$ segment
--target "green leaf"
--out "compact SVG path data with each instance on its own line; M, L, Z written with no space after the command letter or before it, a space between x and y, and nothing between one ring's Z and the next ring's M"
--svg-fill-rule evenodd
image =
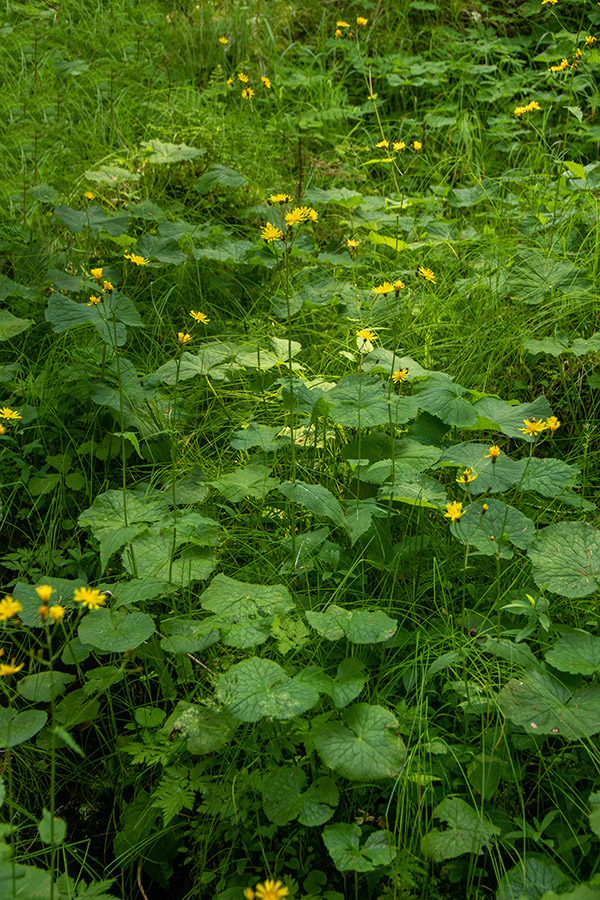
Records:
M47 718L46 712L33 709L18 713L10 708L0 707L0 748L4 749L18 745L29 739L39 732L46 722Z
M343 712L342 721L320 722L313 728L313 738L316 748L325 764L345 777L354 780L367 780L396 777L402 769L406 755L405 746L398 732L399 723L390 711L380 706L361 703L348 708Z
M75 690L68 693L60 702L57 706L55 711L55 715L57 723L67 729L72 729L78 725L90 722L96 719L99 713L100 708L100 704L97 698L87 698L82 690Z
M407 383L417 378L423 378L431 374L430 370L425 369L411 357L403 356L398 353L380 347L376 347L363 358L362 365L362 370L367 373L373 371L383 371L389 376L399 369L409 369L406 378Z
M501 452L495 463L487 457L491 442L487 444L470 442L465 442L453 446L444 452L438 464L439 468L454 464L462 469L468 468L477 475L476 480L468 484L468 491L470 495L475 496L488 492L493 493L504 492L518 483L523 476L523 461L516 461L507 456L505 452Z
M119 683L124 680L125 674L122 666L108 665L94 668L85 672L85 681L82 689L85 696L104 693L113 685Z
M563 892L573 885L571 881L562 871L554 861L540 854L528 852L523 860L509 870L499 884L496 894L496 900L539 900L549 891Z
M503 713L515 724L534 734L556 734L571 740L577 740L597 734L600 730L600 686L596 685L572 690L545 672L528 671L518 680L510 680L501 691L498 698L499 705Z
M195 158L206 153L206 149L200 149L191 147L184 144L175 144L167 142L163 142L157 139L153 139L146 142L143 149L147 154L146 161L155 165L162 165L174 163Z
M285 482L279 487L280 492L290 500L303 506L314 515L324 516L330 519L337 525L343 525L345 518L341 505L329 490L320 484L310 484L300 481L294 482Z
M252 422L246 428L234 432L230 442L233 449L246 451L256 446L264 452L268 452L276 450L282 446L290 443L290 438L286 436L280 435L281 429L279 426L271 427Z
M265 621L277 615L282 615L295 607L286 586L280 584L270 585L263 585L238 581L220 573L214 577L210 585L201 596L200 601L203 608L218 615L222 620L236 622L245 619L259 618Z
M392 834L387 831L378 831L371 834L364 844L360 847L361 828L355 824L338 823L326 826L323 830L323 840L337 868L341 872L347 871L370 872L380 866L386 866L391 864L395 858L397 851Z
M536 439L522 433L520 429L524 427L524 419L535 419L544 420L552 415L551 407L545 397L539 397L531 403L512 405L494 397L486 397L476 403L474 408L479 418L477 429L498 430L508 436L531 442Z
M335 679L332 684L331 695L337 708L342 708L357 698L363 690L366 680L364 663L355 658L347 658L340 663L337 670Z
M168 619L162 623L162 630L166 636L161 639L160 645L164 651L171 653L195 653L203 651L218 641L220 633L214 616L201 621L194 619Z
M135 536L145 531L147 525L160 519L169 509L169 502L166 498L155 495L147 498L141 497L130 491L126 491L124 496L122 491L111 490L97 496L91 506L80 514L78 521L81 527L91 530L94 536L100 543L101 567L105 568L111 556ZM125 516L125 501L127 505L127 516Z
M396 480L393 485L385 485L378 491L378 497L382 498L391 497L394 501L407 503L411 505L433 508L438 508L446 502L447 498L446 492L442 485L434 479L418 473L407 473Z
M174 540L172 519L157 524L152 528L134 538L122 554L123 563L127 571L142 578L151 577L167 580L184 587L195 581L204 580L212 573L216 563L215 554L209 549L203 549L216 543L218 531L218 525L214 520L206 518L191 510L179 515ZM185 544L193 545L179 552L179 548ZM178 555L172 556L174 544Z
M584 167L580 164L573 161L564 160L563 163L564 167L573 174L577 178L584 180L586 179L586 172Z
M193 754L213 753L222 749L228 745L231 740L236 724L229 714L224 711L205 707L183 701L179 701L175 709L166 721L163 729L164 733L172 735L179 733L185 738L188 751Z
M242 174L218 164L214 164L208 168L204 174L198 179L195 185L196 191L201 194L208 193L217 185L235 188L239 188L249 183Z
M378 377L366 377L362 375L351 375L340 379L336 386L325 394L325 399L329 407L329 416L338 425L364 428L392 424L404 424L417 416L419 403L412 397L399 397L394 391L390 392L388 384Z
M353 610L346 610L332 603L324 612L306 611L307 622L320 634L328 640L337 640L343 636L353 643L359 644L376 643L385 641L392 637L397 628L397 622L381 611Z
M52 824L52 817L49 811L44 808L42 813L42 817L38 824L38 832L42 843L47 845L52 844L58 844L62 842L66 835L66 822L61 818L55 816Z
M314 826L322 825L331 818L339 799L339 793L333 779L326 777L318 779L302 794L307 777L299 767L280 767L267 773L263 780L262 788L263 794L263 808L269 820L278 825L285 825L297 817L302 825Z
M552 356L556 358L569 350L569 341L565 335L560 337L550 337L539 340L528 339L524 341L524 349L533 354L543 353Z
M303 683L296 678L290 678L280 666L272 661L256 657L252 657L230 667L227 672L219 677L217 688L217 696L235 718L247 722L255 722L265 717L270 717L281 720L290 719L305 712L317 703L319 694L312 686Z
M279 479L270 478L271 469L267 466L254 463L250 463L230 473L221 476L215 481L207 482L214 487L230 502L237 503L249 496L257 499L264 499L268 493L280 485Z
M463 515L458 521L451 524L451 532L465 545L469 544L485 555L494 556L498 555L502 558L510 559L513 555L509 542L522 549L528 549L535 537L535 527L533 521L515 508L493 498L486 499L487 511L483 511L484 501L475 501L468 504Z
M12 315L9 310L0 310L0 342L10 340L26 330L33 324L33 320L19 318Z
M566 106L565 108L575 116L580 123L583 121L583 112L579 106Z
M533 566L533 575L536 585L549 590L562 596L572 598L590 596L600 585L600 533L589 525L579 522L562 522L539 530L535 541L527 550Z
M558 639L553 648L544 654L546 661L555 668L561 671L574 673L580 675L591 675L595 673L600 673L600 638L583 631L578 631L566 635Z
M522 474L519 480L519 490L535 491L545 497L552 498L559 498L569 489L577 485L580 471L576 465L571 465L553 457L545 458L532 457L531 459L524 459L519 461L519 468Z
M40 183L29 189L29 194L35 199L43 203L56 203L60 197L60 193L53 186L46 183Z
M155 628L153 619L149 616L140 612L126 613L122 610L116 611L105 609L90 610L85 616L78 629L78 634L81 641L101 650L117 653L121 653L137 648L149 638L154 632Z
M17 685L17 692L26 699L33 703L48 702L52 701L53 697L57 697L63 693L67 685L75 680L74 676L66 673L45 671L40 673L26 676L19 681Z
M513 300L530 305L540 304L554 291L559 291L574 299L581 299L594 285L570 260L560 260L545 256L540 252L528 250L518 255L506 284L506 293Z
M6 900L51 900L52 893L52 881L50 872L30 866L20 865L13 865L11 861L0 860L0 896Z
M420 408L438 417L446 424L461 427L472 427L476 423L477 415L473 407L462 395L466 393L466 389L452 381L449 377L439 374L429 376L425 379L416 383L414 389L414 396Z
M421 844L423 852L437 863L448 859L453 859L466 853L481 854L484 848L488 847L493 837L501 833L501 829L494 825L485 817L459 798L446 797L433 811L434 816L447 823L448 827L444 830L433 829L423 837Z

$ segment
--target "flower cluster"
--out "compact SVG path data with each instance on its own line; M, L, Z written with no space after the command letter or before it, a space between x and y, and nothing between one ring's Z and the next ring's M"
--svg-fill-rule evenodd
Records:
M551 435L560 427L561 423L555 416L551 416L544 421L533 418L523 420L525 427L519 429L520 432L531 437L537 437L545 430L550 431Z
M299 206L283 214L283 219L288 228L308 222L315 222L318 218L318 214L316 210L311 207ZM261 229L261 236L267 243L285 240L286 236L282 228L279 227L271 222L267 222ZM283 193L276 193L269 197L270 203L280 205L292 202L292 198L289 194Z
M238 72L237 77L242 86L242 99L247 100L251 100L255 94L255 90L249 85L249 76L243 72ZM260 81L265 89L271 89L272 85L271 80L266 76L260 76ZM231 76L227 78L227 86L231 88L235 83L234 79ZM218 39L222 42L223 42L223 39Z
M51 624L59 624L64 619L65 609L62 605L55 605L49 606L51 596L54 591L50 585L45 584L39 586L35 589L41 601L41 605L38 609L41 623L45 624L49 618Z
M407 149L410 146L415 152L419 152L423 146L422 142L418 140L414 140L409 144L401 140L396 141L392 141L391 145L393 150L400 153ZM389 149L390 145L390 141L386 139L382 139L375 144L375 147L381 149Z
M530 101L527 105L521 106L517 106L514 111L514 115L520 117L526 113L542 109L537 101Z

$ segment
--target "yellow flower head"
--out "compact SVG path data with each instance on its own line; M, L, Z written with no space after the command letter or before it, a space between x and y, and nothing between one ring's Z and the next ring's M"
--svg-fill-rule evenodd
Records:
M53 624L60 624L64 618L65 610L64 606L58 605L54 605L48 608L49 617Z
M282 900L289 895L289 889L280 881L274 882L276 881L268 879L262 884L257 884L255 891L255 897L259 900Z
M556 430L560 427L561 423L555 416L550 416L552 417L547 418L545 423L547 428L551 433L553 435Z
M190 316L197 322L202 324L206 324L211 320L202 312L198 312L194 310L190 310Z
M100 266L99 268L94 268L90 270L92 277L96 279L98 281L100 281L102 277L103 270Z
M105 605L106 601L106 597L99 590L86 587L74 589L74 598L75 602L79 602L90 610L99 608Z
M343 20L338 20L336 23L336 27L339 28L349 28L350 24L347 22Z
M0 677L5 677L14 674L19 671L23 668L24 664L16 665L15 664L14 658L12 664L0 664Z
M95 199L95 197L94 193L90 191L86 191L85 193L84 191L84 197L87 199L91 200Z
M89 306L94 306L101 302L101 296L95 295L90 295L89 302L86 304Z
M263 84L263 85L266 89L270 89L272 85L272 84L269 78L265 76L261 76L261 80Z
M421 142L417 140L413 141L413 149L418 152L422 149L422 142Z
M359 246L360 242L359 240L353 239L348 239L347 242L347 246L349 250L351 250L355 249Z
M227 37L223 36L222 36L218 38L218 42L223 45L225 46L226 45L229 43L229 39Z
M40 617L42 623L45 623L47 619L48 615L48 609L47 605L44 604L38 608L38 614Z
M524 434L536 437L547 427L546 422L543 422L534 418L529 419L523 419L525 427L518 430Z
M113 285L110 281L104 280L103 283L102 292L112 292L114 289Z
M560 64L554 65L547 70L554 73L562 71L569 68L569 62L567 58L563 58Z
M559 0L542 0L541 6L542 5L543 6L547 4L556 5L558 1Z
M285 193L278 193L270 196L268 200L272 203L277 203L281 204L291 202L293 198L289 194Z
M18 412L11 409L7 407L2 407L0 410L0 418L16 421L21 419L22 417Z
M437 282L437 278L432 270L421 265L418 270L418 274L420 275L428 281L434 284L438 283Z
M228 77L226 83L228 87L232 87L234 85L234 81L232 77Z
M242 90L242 98L245 100L249 100L253 97L255 92L254 91L251 87L247 87Z
M239 72L237 76L240 82L247 84L249 81L249 76L243 72Z
M486 503L485 502L482 506L482 514L485 514L489 509L489 505Z
M405 150L406 148L406 143L403 141L396 141L392 143L393 150L397 152L401 152Z
M265 241L270 242L275 241L279 241L283 239L283 232L278 228L268 221L265 226L262 227L261 232L261 236Z
M6 434L6 430L5 426L0 423L0 435Z
M595 36L593 36L588 35L585 39L585 47L589 49L591 47L596 43L597 39Z
M255 896L255 893L253 889L248 887L243 890L243 894L246 899L247 900L254 900Z
M23 608L20 602L13 599L10 595L6 595L0 603L0 621L7 621L19 613Z
M310 207L297 207L285 215L285 220L289 227L290 226L302 223L306 221L316 221L318 217L317 211Z
M386 294L391 292L395 290L394 285L387 281L385 281L380 285L376 286L372 288L372 291L377 294Z
M50 585L45 584L37 587L35 589L42 603L47 605L54 590Z
M389 148L389 140L383 139L376 143L375 146L377 148L382 148L386 149Z
M407 377L409 372L408 368L402 368L397 370L393 373L392 378L393 382L396 383L403 382Z
M537 101L530 101L527 105L523 106L519 106L515 108L514 113L517 117L529 112L542 109Z
M138 266L144 266L148 265L149 261L148 259L136 254L125 253L124 258L129 260Z
M186 332L179 332L178 335L178 340L182 345L188 343L192 338L190 334Z
M394 289L396 293L396 295L398 295L400 290L404 288L405 286L404 282L402 280L398 279L393 284Z
M477 478L477 474L473 472L470 468L466 468L461 475L456 478L456 482L462 484L467 484L473 481Z
M453 523L459 521L461 517L465 512L462 507L462 502L450 502L446 504L446 511L444 516L450 518Z
M366 27L368 20L367 18L360 16L359 15L356 19L356 23L357 25L362 27Z
M334 36L335 38L339 38L342 37L342 32L340 29L336 29Z
M356 331L356 337L360 338L366 342L373 342L378 339L376 333L366 329L361 329Z
M484 458L489 458L492 460L492 464L495 464L496 461L501 454L501 450L499 446L493 444L489 449L488 455L487 453Z

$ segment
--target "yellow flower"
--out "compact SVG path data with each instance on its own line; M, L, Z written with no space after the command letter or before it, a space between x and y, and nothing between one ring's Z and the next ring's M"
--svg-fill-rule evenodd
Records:
M366 329L356 330L356 337L361 338L365 341L373 342L373 341L377 340L377 335L373 332Z
M226 45L229 43L229 39L227 37L223 36L222 36L218 38L218 42L222 44L222 45Z
M297 207L285 215L285 220L289 227L295 224L303 223L308 220L312 221L316 221L318 217L318 213L313 209L309 207Z
M261 76L261 80L263 84L263 85L266 89L270 89L272 85L270 80L269 78L265 76Z
M284 203L291 202L292 198L289 194L285 193L277 193L269 197L269 201L272 203L278 203L282 204Z
M255 92L254 91L251 87L247 87L242 90L242 98L245 100L249 100L253 97Z
M351 26L347 22L343 20L340 20L336 22L336 27L339 28L348 28Z
M340 29L336 29L334 36L336 38L342 37L342 33Z
M99 268L94 268L90 270L91 272L92 277L99 281L100 281L102 277L103 270L100 266Z
M404 381L408 375L408 368L403 368L395 371L392 376L393 383L398 383Z
M95 199L95 195L90 191L86 191L85 193L84 191L84 197L87 199L91 200Z
M274 882L276 881L268 879L262 884L257 884L255 891L255 895L258 900L281 900L289 895L289 889L280 881Z
M190 310L190 314L195 321L202 324L206 324L211 320L202 312L198 312L194 310Z
M359 246L360 242L359 240L353 239L348 239L347 242L347 246L349 250L351 250L355 249Z
M60 624L64 618L65 610L64 606L58 605L54 605L49 608L48 613L51 620L53 624Z
M585 47L589 49L589 48L593 46L594 43L596 43L597 39L595 36L586 36L585 41Z
M520 116L528 112L542 109L537 101L530 101L527 105L523 106L519 106L515 108L514 113L515 115Z
M232 87L234 83L234 81L232 77L229 77L226 83L228 87Z
M438 283L437 282L437 278L432 270L421 265L418 270L418 274L419 274L428 281L434 284Z
M125 253L124 258L129 260L136 265L140 266L144 266L148 265L149 261L148 259L136 254Z
M413 149L418 152L422 149L422 144L420 141L416 140L413 143Z
M365 27L366 26L368 21L367 18L361 17L363 16L358 16L356 19L356 24L359 26Z
M35 589L42 603L47 604L49 602L51 595L54 591L50 585L45 584L37 587Z
M462 508L462 502L450 502L446 504L446 511L444 516L450 518L453 523L459 521L461 517L465 512Z
M398 295L400 290L404 288L405 286L404 282L402 280L398 279L393 284L394 289L396 293L396 295Z
M94 306L101 302L102 297L95 295L90 295L89 302L86 304L89 306Z
M383 139L376 143L375 146L377 148L385 148L385 149L389 148L389 141L385 139Z
M397 152L401 152L405 150L406 149L406 145L404 141L396 141L392 143L393 150Z
M561 423L554 415L546 419L546 426L551 433L553 435L556 430L560 427Z
M10 595L6 595L0 603L0 621L6 621L10 619L22 610L23 608L20 602L13 599Z
M563 58L560 64L554 65L549 67L548 71L553 72L559 72L569 68L569 62L567 58Z
M186 332L179 332L178 335L178 340L182 345L187 343L187 342L191 341L192 338L190 334Z
M14 674L19 671L23 668L24 664L15 665L14 658L12 664L0 664L0 676L5 677Z
M240 81L241 82L245 84L249 83L249 76L242 72L237 74L237 76Z
M536 437L547 427L546 423L534 418L529 419L524 419L525 428L521 428L518 430L524 434Z
M496 445L492 445L489 449L488 455L487 453L484 458L489 458L492 460L492 464L495 464L496 461L501 454L501 449Z
M74 598L75 602L81 602L83 606L89 609L96 609L105 605L106 601L106 598L99 590L86 587L84 588L77 588L74 592Z
M482 514L485 514L489 509L489 505L486 503L485 502L482 506Z
M460 476L455 479L457 483L463 484L467 484L473 481L477 478L477 474L473 472L470 468L466 468Z
M387 281L385 281L380 285L376 286L372 288L372 291L377 294L386 294L391 292L395 290L394 285Z
M367 99L373 101L374 101L377 99L378 95L376 92L371 94L370 94Z
M283 239L283 232L271 223L267 221L267 224L261 228L261 236L266 242L278 241Z
M0 424L0 435L6 434L6 429L4 425Z
M114 289L113 285L110 281L104 280L103 283L102 292L112 292Z
M2 407L0 410L0 418L8 420L19 420L23 417L19 413L7 407Z
M558 1L559 0L542 0L542 6L547 4L556 5Z
M244 897L248 900L254 900L255 896L255 891L250 888L245 888L243 891Z
M42 623L45 623L47 619L48 615L48 609L47 605L44 604L38 608L38 614L40 617Z

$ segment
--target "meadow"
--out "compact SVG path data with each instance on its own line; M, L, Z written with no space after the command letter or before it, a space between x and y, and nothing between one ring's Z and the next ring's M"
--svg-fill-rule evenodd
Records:
M600 900L600 683L599 360L600 4L586 0L347 0L243 0L26 0L4 4L0 20L3 145L0 167L0 900Z

